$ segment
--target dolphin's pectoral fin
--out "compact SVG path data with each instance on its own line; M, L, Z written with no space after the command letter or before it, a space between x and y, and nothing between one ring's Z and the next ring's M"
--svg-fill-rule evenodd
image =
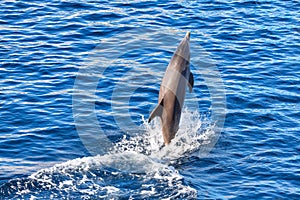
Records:
M189 79L189 85L188 83L190 93L191 93L194 85L194 78L192 72L190 72Z
M163 99L155 108L151 113L149 119L148 118L148 123L150 123L152 119L156 117L157 116L161 117L162 116L163 108Z

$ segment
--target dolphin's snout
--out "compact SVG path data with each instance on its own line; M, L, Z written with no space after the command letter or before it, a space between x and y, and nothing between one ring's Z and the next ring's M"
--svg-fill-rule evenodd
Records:
M185 38L186 36L186 39L190 40L190 31L187 31Z

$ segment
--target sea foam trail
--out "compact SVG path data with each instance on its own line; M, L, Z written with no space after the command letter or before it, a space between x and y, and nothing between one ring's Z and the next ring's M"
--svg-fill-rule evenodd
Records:
M98 156L80 158L57 164L52 167L40 170L24 179L14 179L5 184L0 187L0 194L8 199L13 198L28 198L67 199L80 197L81 199L100 198L109 199L130 198L134 199L157 198L161 199L174 198L194 199L198 197L196 190L186 184L184 179L176 169L171 165L172 161L188 156L193 152L197 152L202 144L206 143L212 132L213 126L209 124L207 119L202 117L196 112L191 112L184 108L182 115L182 121L176 137L168 147L161 148L163 142L159 120L155 120L153 124L149 124L144 120L142 127L145 131L144 134L138 135L128 138L125 137L112 148L110 152L102 156Z
M83 199L100 198L109 199L130 198L134 199L157 198L177 198L194 199L197 195L196 191L192 188L184 184L184 179L173 167L156 162L148 156L135 152L126 151L122 153L110 154L102 156L87 157L71 160L64 163L55 165L49 168L43 169L35 173L24 179L15 179L1 186L0 191L1 196L9 199L13 198L62 199L79 198Z

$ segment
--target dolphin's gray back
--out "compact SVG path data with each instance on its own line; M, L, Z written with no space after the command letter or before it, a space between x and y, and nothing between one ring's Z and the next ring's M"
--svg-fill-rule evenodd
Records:
M174 53L170 62L167 68L161 84L160 89L158 103L157 107L153 110L149 118L148 122L150 122L155 116L159 116L161 120L162 126L162 130L165 144L169 144L171 140L175 137L175 135L178 130L181 116L181 112L183 105L186 92L187 84L190 88L190 92L193 85L193 76L190 72L190 62L189 39L189 31L181 42Z

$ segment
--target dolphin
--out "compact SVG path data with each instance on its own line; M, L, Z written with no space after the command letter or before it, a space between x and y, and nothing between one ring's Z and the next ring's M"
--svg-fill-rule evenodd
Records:
M148 120L149 124L154 117L160 117L161 121L164 144L168 145L175 136L178 130L181 114L182 109L186 92L186 88L189 87L189 91L191 92L194 84L194 80L193 75L190 71L190 49L189 45L190 37L190 32L187 32L185 36L178 46L171 59L165 73L161 84L159 93L158 104L153 111L152 111Z

